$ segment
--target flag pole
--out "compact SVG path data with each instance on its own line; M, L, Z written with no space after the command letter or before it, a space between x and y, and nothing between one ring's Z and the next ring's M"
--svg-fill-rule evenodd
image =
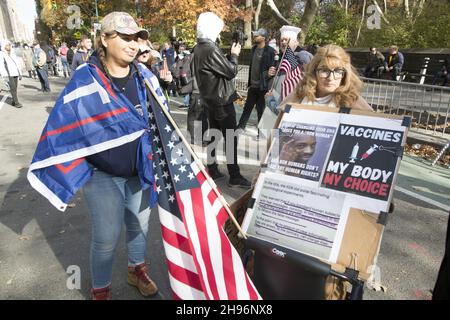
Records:
M275 85L276 80L278 80L278 76L280 68L282 64L282 62L286 53L286 51L289 45L291 39L289 38L288 42L287 43L285 51L283 53L282 57L278 66L277 71L275 75L274 80L271 87L270 92L272 91Z
M147 79L144 78L145 83L148 88L158 103L163 112L174 127L176 132L183 142L192 156L195 162L198 166L207 179L207 181L215 193L227 212L231 219L234 224L245 240L247 237L236 220L233 213L231 211L228 204L222 194L218 191L217 186L206 171L206 169L201 160L197 156L192 148L185 138L170 114L163 105L163 104L159 97L153 88L150 84Z

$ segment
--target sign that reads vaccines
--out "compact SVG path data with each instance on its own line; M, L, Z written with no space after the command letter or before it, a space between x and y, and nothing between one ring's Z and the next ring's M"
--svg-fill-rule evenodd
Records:
M327 188L351 193L366 197L387 201L391 190L398 158L397 154L401 147L403 136L403 132L388 129L384 129L347 124L340 123L336 138L326 165L325 172L322 181L322 186Z

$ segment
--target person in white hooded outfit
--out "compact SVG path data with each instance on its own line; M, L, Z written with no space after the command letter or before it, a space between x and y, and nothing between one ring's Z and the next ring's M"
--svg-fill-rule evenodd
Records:
M4 40L1 42L0 61L0 73L1 77L8 80L11 94L12 98L12 105L20 109L22 106L18 99L17 90L18 86L18 82L22 77L22 72L20 66L21 65L18 59L11 49L11 44L8 40Z
M236 115L233 103L238 97L233 80L236 76L238 72L238 58L241 48L240 44L234 43L231 49L231 53L228 57L224 55L216 43L217 38L224 27L224 22L215 14L211 12L200 13L197 23L197 44L193 51L194 56L191 65L192 74L194 74L197 83L201 98L208 107L208 114L210 129L220 130L226 142L226 149L227 167L230 177L228 184L231 187L235 187L250 188L251 183L240 174L240 169L237 163L237 138L235 131L237 128L236 119ZM211 133L210 135L213 139L209 143L207 151L207 156L208 170L211 177L216 180L225 177L219 172L216 160L215 146L220 138Z

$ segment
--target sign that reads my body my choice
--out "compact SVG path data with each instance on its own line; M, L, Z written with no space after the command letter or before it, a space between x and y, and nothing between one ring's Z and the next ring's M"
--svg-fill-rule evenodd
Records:
M326 166L325 173L322 180L322 186L327 188L355 194L384 201L388 201L393 179L396 171L397 162L398 158L397 154L401 147L403 136L403 132L399 131L346 124L340 123L336 138Z

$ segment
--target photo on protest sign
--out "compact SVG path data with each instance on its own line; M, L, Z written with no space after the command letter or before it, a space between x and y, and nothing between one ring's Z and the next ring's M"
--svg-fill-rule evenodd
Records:
M384 121L384 126L380 127L373 125L374 121L379 122L383 120L364 117L368 120L361 122L354 118L351 122L359 125L350 124L350 122L341 122L321 181L321 186L327 188L381 201L386 204L389 200L395 175L397 171L398 155L402 147L404 132L397 122ZM394 124L389 127L390 123Z
M279 126L278 134L275 138L268 156L267 165L268 170L274 172L282 173L284 174L318 182L327 157L336 131L336 127L315 124L284 121Z
M252 208L247 213L243 223L243 229L251 236L274 243L281 246L328 261L333 262L331 257L336 257L340 249L340 235L345 227L345 211L343 207L345 199L344 194L324 189L312 188L299 184L297 179L290 179L281 174L271 173L261 174L254 193L256 200Z

